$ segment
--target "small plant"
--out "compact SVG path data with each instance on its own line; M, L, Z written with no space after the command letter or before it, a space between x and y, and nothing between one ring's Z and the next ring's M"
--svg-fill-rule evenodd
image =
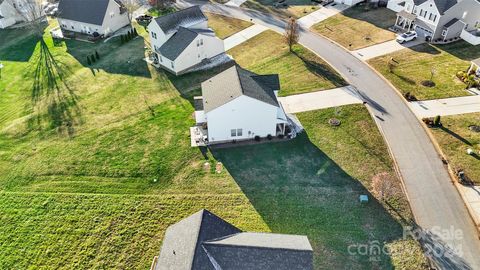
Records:
M96 58L94 54L92 54L90 58L91 58L92 63L95 63L96 62Z
M438 116L435 116L433 121L433 125L437 127L440 126L441 126L441 119L440 115L436 115Z
M272 140L272 138L273 138L271 134L268 134L267 137L268 140Z
M138 33L136 28L133 29L134 32L134 36L138 36Z
M256 135L254 138L255 141L259 142L261 140L260 136Z
M95 53L96 60L99 60L100 58L100 56L98 52L96 50Z
M93 64L92 63L89 56L87 56L87 64L89 65Z

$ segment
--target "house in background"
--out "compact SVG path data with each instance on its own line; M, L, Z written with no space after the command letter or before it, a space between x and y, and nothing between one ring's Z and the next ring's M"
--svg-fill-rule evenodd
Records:
M127 10L123 4L118 0L60 0L57 19L61 30L66 36L70 33L79 33L94 36L107 36L130 24Z
M480 31L477 29L480 28L480 1L476 0L389 0L387 7L390 9L397 12L397 16L396 27L406 30L415 30L420 36L427 37L432 41L438 43L450 42L459 38L461 38L473 45L480 45Z
M159 257L154 258L151 269L156 270L213 270L217 269L232 270L313 270L313 250L306 236L265 233L244 232L205 209L194 214L169 227L166 231Z
M162 66L165 69L176 75L182 74L205 61L214 57L225 53L223 41L216 37L214 32L208 26L208 20L197 5L183 10L153 19L148 26L151 47L154 53L155 62Z
M0 29L4 29L18 23L27 21L31 21L37 19L41 19L44 14L43 13L39 5L33 3L34 0L0 0Z
M283 136L291 134L293 130L288 118L282 106L277 99L280 84L278 75L258 75L243 69L237 65L235 65L209 79L201 84L202 92L202 97L195 97L194 104L195 108L196 126L191 128L192 146L200 146L209 144L246 140L265 137Z

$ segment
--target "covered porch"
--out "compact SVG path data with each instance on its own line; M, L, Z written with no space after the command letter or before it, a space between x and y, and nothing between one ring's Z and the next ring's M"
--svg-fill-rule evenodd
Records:
M406 31L410 31L414 29L414 24L416 17L416 15L409 13L404 10L402 10L396 14L397 16L397 18L395 24L395 28L397 28L402 29Z

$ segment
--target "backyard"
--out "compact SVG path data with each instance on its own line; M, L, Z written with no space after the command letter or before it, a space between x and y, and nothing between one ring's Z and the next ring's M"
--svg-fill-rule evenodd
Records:
M224 39L254 24L245 21L233 18L215 14L211 13L205 13L208 19L208 26L214 30L216 35L221 39Z
M467 114L451 116L445 116L441 118L443 126L440 128L431 129L442 150L446 156L452 168L464 170L467 177L477 184L480 184L480 130L476 131L472 130L471 126L478 126L480 129L480 113L470 113L472 114ZM475 155L468 155L466 150L470 148L475 151Z
M278 95L283 96L308 92L330 89L347 85L342 77L324 61L320 58L300 45L295 45L291 53L283 40L283 36L272 31L268 30L236 47L227 52L233 56L237 63L243 67L257 73L264 74L278 73L280 77L281 89Z
M375 58L368 61L371 65L391 82L403 94L409 92L414 95L417 99L422 100L466 96L470 94L465 90L466 85L456 77L457 72L462 71L466 71L470 65L470 61L480 57L480 46L473 46L463 41L454 43L447 45L435 45L423 44L394 53ZM422 81L430 80L432 77L435 84L432 88L422 85Z
M395 33L387 29L395 24L396 16L394 12L386 8L366 9L364 5L359 5L350 8L319 23L311 28L316 32L333 40L349 50L355 50L395 39Z
M192 96L199 93L198 83L219 70L175 77L153 68L143 61L145 41L139 37L121 46L118 38L94 44L71 40L55 43L45 33L45 47L27 30L9 30L0 34L0 58L5 66L0 81L0 241L0 269L44 268L67 269L147 269L160 248L165 228L202 208L207 208L243 230L307 234L315 250L315 264L317 269L347 268L360 269L384 268L417 269L424 263L418 247L413 240L402 240L402 227L411 217L403 192L395 192L381 201L372 179L393 179L392 186L398 191L399 183L395 175L384 143L366 109L359 105L299 114L300 119L308 132L291 141L227 149L215 149L213 153L190 147L188 129L193 123ZM281 80L288 90L296 83L306 89L315 89L328 83L319 70L311 74L298 56L272 52L285 48L275 41L270 57L263 63L259 55L252 54L250 64L240 51L231 50L244 65L264 75L279 69L284 74L295 69L296 77ZM347 253L347 245L368 243L377 240L391 249L392 255L375 258ZM100 59L88 66L85 56L99 52ZM370 203L363 205L357 203L359 194L370 194ZM343 121L340 127L332 128L327 122L333 116ZM220 174L213 172L218 159L225 167ZM296 52L309 60L308 52L297 46ZM244 47L244 53L251 53L251 45ZM274 40L275 35L267 33L266 39ZM402 250L408 245L413 255ZM258 46L269 47L260 41Z

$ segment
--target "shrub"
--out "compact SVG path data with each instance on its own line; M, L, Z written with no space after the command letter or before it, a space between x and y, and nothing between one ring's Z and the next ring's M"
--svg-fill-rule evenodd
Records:
M438 115L434 117L433 124L435 126L440 126L441 124L441 119L440 115Z
M100 58L100 56L98 52L96 50L95 53L96 60L99 60Z
M138 33L136 28L133 29L134 32L134 36L138 36Z
M268 140L272 140L272 138L273 138L271 134L268 134L267 137Z
M259 141L261 140L260 135L259 137L258 135L254 137L254 140L258 142Z
M283 139L284 137L284 135L283 134L279 134L277 137L280 139Z
M93 64L94 63L96 62L96 58L94 54L92 54L90 58L91 58Z
M87 56L87 64L90 65L92 64L89 56Z

